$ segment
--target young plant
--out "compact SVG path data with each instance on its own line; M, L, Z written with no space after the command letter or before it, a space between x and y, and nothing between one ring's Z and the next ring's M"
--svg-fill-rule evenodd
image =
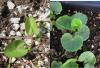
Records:
M50 2L50 11L57 15L61 13L62 9L62 6L60 2Z
M25 44L23 40L15 40L13 41L7 45L7 47L5 49L4 54L8 57L21 57L25 55L28 51L28 50L29 49L25 48Z
M26 17L25 24L25 29L28 35L30 36L34 35L32 34L38 35L39 31L39 30L36 23L35 19L31 16L30 17Z
M53 61L51 64L51 68L61 68L62 62L57 61Z
M62 64L61 68L78 68L78 64L76 63L77 59L69 59L63 64Z
M96 63L96 59L93 53L89 51L85 51L87 52L83 52L79 57L78 61L83 62L84 62L84 68L95 68L94 65Z
M83 47L83 41L86 41L89 37L90 31L88 27L89 26L84 25L86 24L87 19L85 18L87 18L86 15L85 15L81 13L77 13L71 16L66 15L59 17L56 21L56 25L55 26L59 29L63 31L64 30L68 30L72 32L73 32L73 34L69 33L64 33L61 38L61 42L62 46L66 51L73 52L78 50L81 49L82 45ZM83 23L84 21L85 23Z
M22 40L15 40L11 42L6 46L6 47L4 51L4 53L8 58L17 57L15 58L20 57L21 57L25 55L26 53L27 55L27 53L30 49L30 47L26 48L26 46L24 45L26 45L24 41ZM35 19L32 17L27 17L25 21L25 28L26 32L29 36L30 37L34 36L32 35L35 34L36 36L40 33L39 32ZM9 61L8 68L10 68L10 59Z

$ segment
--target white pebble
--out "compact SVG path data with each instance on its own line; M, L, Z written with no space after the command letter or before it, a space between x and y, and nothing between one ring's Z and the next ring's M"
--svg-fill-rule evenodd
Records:
M21 23L20 25L20 29L23 30L25 29L25 23Z
M9 9L13 9L15 6L15 4L9 0L7 3L7 5Z
M46 34L49 39L50 37L50 33L48 33Z
M20 61L16 61L16 63L22 63Z
M45 27L50 30L51 28L51 26L49 22L46 22L46 23Z
M11 30L13 31L10 31L10 35L13 36L15 35L15 31Z
M24 39L24 40L27 45L31 45L32 43L32 39Z
M12 23L19 23L20 19L21 18L11 18L10 21Z
M43 66L44 64L44 62L40 60L38 62L38 66Z
M35 45L39 45L40 43L37 41L35 41Z
M11 60L12 63L17 59L13 57Z
M21 14L23 10L28 8L28 6L22 5L18 6L17 5L18 12Z
M29 17L33 15L32 14L28 14Z
M28 65L25 65L25 68L32 68Z
M21 36L22 35L20 31L17 31L16 34L17 36Z
M18 30L20 26L18 25L20 24L13 24L13 26L12 26L14 30Z
M49 62L47 57L46 56L44 60L47 64Z

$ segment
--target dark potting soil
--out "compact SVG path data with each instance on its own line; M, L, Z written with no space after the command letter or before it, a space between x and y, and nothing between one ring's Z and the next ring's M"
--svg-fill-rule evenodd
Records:
M89 10L90 11L84 10L86 9L82 10L77 8L76 10L74 7L70 7L66 6L68 7L63 7L63 10L61 14L59 15L58 16L58 17L64 15L68 14L66 15L72 15L76 13L77 12L81 12L87 15L88 17L88 23L87 24L90 29L90 36L88 40L84 42L82 49L77 51L78 52L70 53L66 52L65 54L65 50L62 48L61 44L60 39L62 35L62 32L59 30L58 30L54 25L52 30L51 33L51 37L50 41L51 49L51 63L54 59L55 60L59 61L64 62L69 58L73 58L77 56L78 56L85 51L89 51L93 52L96 57L96 61L97 59L95 66L95 68L100 68L100 14ZM83 67L83 63L77 62L79 65L79 67Z

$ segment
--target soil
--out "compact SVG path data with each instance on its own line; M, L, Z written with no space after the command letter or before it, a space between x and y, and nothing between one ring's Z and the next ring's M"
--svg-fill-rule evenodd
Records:
M87 25L90 29L90 35L89 39L84 42L82 49L77 51L77 52L70 53L66 52L65 54L65 50L62 48L61 44L60 39L62 35L62 32L59 30L54 26L53 27L51 33L50 32L51 36L50 42L51 48L51 63L53 60L62 61L64 63L67 59L71 58L75 58L73 57L78 56L85 51L89 51L93 52L96 57L96 61L95 68L100 68L100 14L92 11L91 9L91 11L89 10L90 11L83 9L84 10L76 8L67 6L68 7L63 7L63 10L60 15L56 16L58 17L64 15L68 14L66 15L72 15L76 13L77 12L81 12L87 15L88 17L88 21ZM82 67L83 68L83 63L77 62L78 63L80 68Z

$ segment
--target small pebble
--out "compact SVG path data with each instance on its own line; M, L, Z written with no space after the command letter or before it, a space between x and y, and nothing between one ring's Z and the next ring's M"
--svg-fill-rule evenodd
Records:
M32 68L28 65L25 65L25 68Z
M21 18L11 18L10 21L12 23L17 23L15 24L19 23L20 19Z
M7 3L7 5L9 9L13 9L15 6L15 4L9 0Z
M48 33L46 34L49 39L50 37L50 33Z
M24 40L27 45L31 45L32 43L32 39L24 39Z
M21 23L20 25L20 29L23 30L25 30L25 23Z
M44 65L44 62L40 60L39 59L38 64L39 67Z
M22 35L20 31L17 31L16 34L16 36L21 36Z
M37 41L35 41L35 45L39 45L40 43Z
M13 57L11 60L12 63L17 59Z
M49 62L47 57L46 56L44 60L46 64L47 63Z
M20 24L13 24L13 26L12 26L14 30L18 30L20 26L18 25Z
M46 27L49 31L51 28L51 26L49 22L46 22L45 28Z
M10 35L13 36L15 35L15 31L11 30L13 31L10 31Z

